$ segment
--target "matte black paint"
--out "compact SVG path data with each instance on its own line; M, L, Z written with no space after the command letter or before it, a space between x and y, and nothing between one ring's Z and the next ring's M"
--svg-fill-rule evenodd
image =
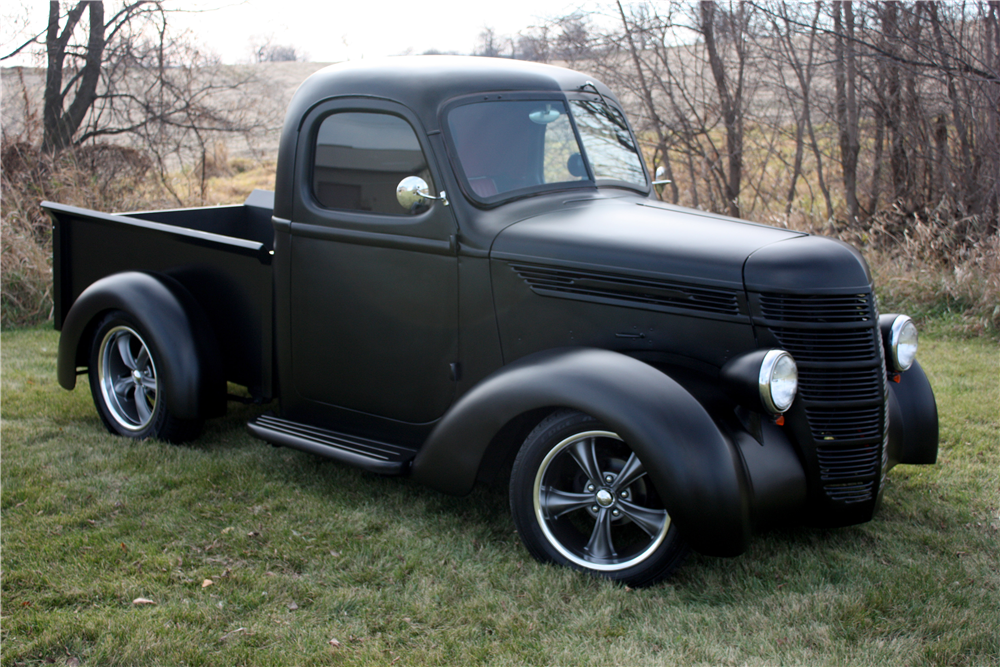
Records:
M110 215L48 202L41 204L53 219L54 258L53 263L56 329L62 329L64 318L81 293L99 279L122 272L137 271L169 276L184 286L206 314L216 338L226 379L247 387L253 395L264 398L272 397L272 285L270 241L256 240L267 235L267 211L256 203L269 203L265 193L250 196L250 205L156 212L148 214ZM76 352L74 364L86 367L90 341L86 340ZM184 227L190 217L193 228Z
M419 215L406 216L324 208L315 198L308 177L296 183L296 199L290 233L290 252L277 258L276 271L290 274L289 292L280 296L290 302L290 339L277 342L291 350L291 366L282 370L291 381L282 396L282 409L291 417L317 407L305 403L316 403L413 424L429 423L442 416L456 393L450 365L458 361L458 259L450 238L457 229L450 207L438 205ZM313 162L313 140L322 121L332 113L362 109L396 116L419 130L419 119L404 106L385 101L351 97L327 101L315 107L303 118L296 158L297 173L308 174ZM430 153L424 132L417 131L424 153ZM431 166L433 181L440 181L438 169Z
M853 290L870 291L872 279L867 263L855 248L838 240L825 237L799 235L756 250L748 257L743 268L745 287L749 292L796 294L838 294Z
M437 426L414 460L413 478L447 493L464 494L471 490L482 457L494 433L522 413L545 406L567 407L592 415L622 437L645 464L674 522L696 550L713 555L735 555L745 550L751 531L751 492L738 453L697 400L672 379L645 363L615 352L588 348L546 350L503 367L462 397Z
M615 200L577 202L519 222L501 232L493 244L491 254L496 259L530 262L541 260L548 265L586 267L620 267L626 274L677 280L685 283L743 290L743 264L747 257L759 249L779 241L803 237L802 234L722 217L645 205L645 198L623 197Z
M248 423L248 428L253 435L278 446L286 446L326 457L376 473L386 475L400 475L406 473L416 450L388 443L342 434L328 430L278 418L268 414L263 415Z
M890 415L889 424L889 468L898 463L907 464L935 464L937 459L939 427L936 402L929 382L919 362L915 362L907 372L897 374L899 381L889 382Z
M521 445L505 438L524 433L555 408L572 408L590 414L618 433L639 453L684 538L702 552L730 556L744 550L752 531L788 520L840 525L870 520L881 496L883 473L896 462L931 463L937 455L937 416L933 393L919 365L887 385L869 269L858 251L841 242L657 202L649 189L578 184L561 191L537 190L503 203L476 201L462 188L443 119L448 107L475 98L601 99L621 108L611 91L583 74L539 64L484 58L420 57L332 66L312 75L293 96L282 131L274 196L255 192L245 206L135 213L117 217L45 202L54 222L54 271L60 383L70 389L91 345L87 330L106 308L126 309L164 338L160 349L177 349L170 362L171 407L179 416L216 414L225 379L247 386L258 398L280 397L280 418L260 418L249 427L264 440L324 455L381 473L406 474L447 493L463 494ZM415 217L324 209L311 190L314 133L327 115L343 110L394 114L414 128L436 187L449 196ZM810 379L779 428L763 415L753 387L754 364L766 349L788 347ZM866 413L868 434L857 443L836 418ZM856 449L865 466L852 469ZM867 484L868 495L850 493Z
M784 431L766 419L760 419L760 440L741 428L731 428L729 432L739 450L752 487L751 496L753 500L753 525L757 531L777 525L791 524L801 520L807 509L807 482L805 472L800 462L794 446Z

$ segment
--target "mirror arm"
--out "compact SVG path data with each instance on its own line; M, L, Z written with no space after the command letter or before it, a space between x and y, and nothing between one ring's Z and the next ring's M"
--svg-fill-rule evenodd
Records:
M433 196L427 193L421 192L420 194L422 198L430 200L438 201L442 201L444 206L449 206L450 204L445 191L442 190L438 196Z

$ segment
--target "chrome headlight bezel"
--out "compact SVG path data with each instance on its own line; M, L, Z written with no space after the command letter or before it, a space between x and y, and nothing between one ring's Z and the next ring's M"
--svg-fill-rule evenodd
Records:
M908 370L916 359L918 348L918 332L916 326L910 317L903 315L899 315L893 320L889 334L889 342L891 361L894 370L900 372Z
M791 354L786 351L778 349L771 349L765 356L761 364L758 377L758 388L761 402L767 411L776 415L782 414L790 408L797 393L797 366Z

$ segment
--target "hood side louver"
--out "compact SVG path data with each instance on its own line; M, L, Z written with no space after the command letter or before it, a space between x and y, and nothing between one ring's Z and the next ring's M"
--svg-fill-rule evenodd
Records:
M746 314L738 291L723 288L695 285L672 281L585 270L515 263L510 263L511 267L535 293L546 296L576 299L657 310L680 310L717 316L740 317Z

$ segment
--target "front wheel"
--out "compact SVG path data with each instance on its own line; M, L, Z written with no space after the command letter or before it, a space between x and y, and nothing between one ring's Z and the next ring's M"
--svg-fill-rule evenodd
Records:
M172 415L165 403L162 372L163 354L148 342L149 338L131 315L122 311L115 311L108 314L98 326L92 349L89 370L89 378L93 399L103 422L109 431L115 434L138 439L151 437L174 442L189 440L196 436L201 426L201 420L181 420Z
M588 415L574 411L563 410L552 414L540 423L527 438L515 461L511 476L510 495L513 517L517 530L529 552L540 561L561 564L636 586L652 584L666 577L681 564L688 550L651 482L640 459L619 436Z

